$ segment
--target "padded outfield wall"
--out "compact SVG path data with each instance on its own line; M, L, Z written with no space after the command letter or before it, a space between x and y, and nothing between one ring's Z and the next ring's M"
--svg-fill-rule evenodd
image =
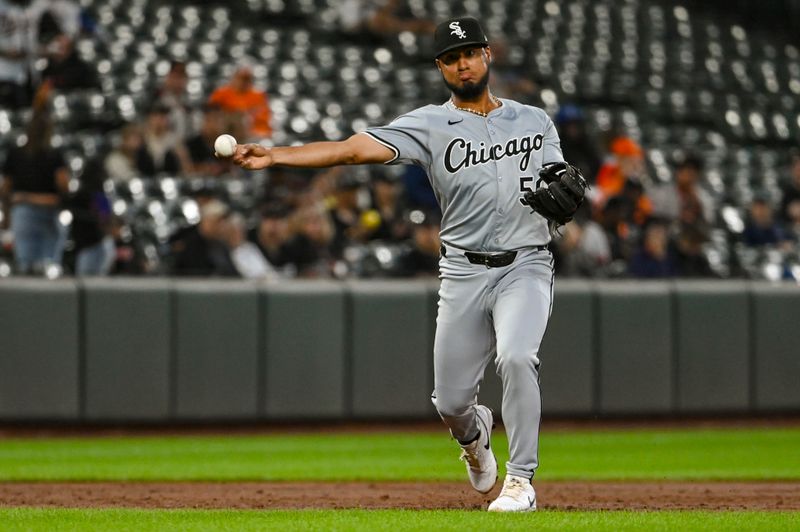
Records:
M238 281L113 278L81 281L13 279L0 281L0 421L160 422L436 418L429 399L432 388L432 353L438 281L290 282L274 285ZM800 412L800 287L744 282L600 282L557 280L554 310L541 351L541 382L545 415L638 415ZM491 363L480 392L481 401L500 411L500 382Z

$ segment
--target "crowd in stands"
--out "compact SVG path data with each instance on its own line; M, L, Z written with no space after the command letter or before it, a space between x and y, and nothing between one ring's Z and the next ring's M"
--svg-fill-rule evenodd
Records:
M423 170L415 167L336 168L312 173L275 169L256 176L214 156L213 141L222 132L251 141L268 142L273 132L269 96L254 84L252 66L240 65L226 83L212 89L200 107L188 103L186 63L174 60L151 98L146 113L115 131L113 149L89 158L78 173L68 166L61 151L51 145L51 98L54 93L99 86L98 73L75 54L76 35L89 24L72 1L62 0L52 2L0 0L4 28L15 27L0 39L0 107L31 110L24 143L4 153L0 186L2 247L16 274L52 274L218 276L262 279L437 276L439 252L438 227L440 213ZM705 186L703 157L689 149L676 154L667 180L650 176L645 147L622 131L603 139L590 136L581 107L563 103L554 117L565 158L580 168L592 187L575 220L560 229L551 246L560 276L653 278L743 276L745 272L723 272L710 263L705 247L719 221L718 205ZM109 190L137 181L155 181L166 175L178 179L265 180L245 210L216 194L211 186L190 191L196 215L164 237L157 266L138 244L128 221L116 213ZM739 239L744 247L796 251L800 234L800 155L797 151L786 174L782 197L777 198L755 191ZM392 1L379 10L345 11L363 16L345 20L353 35L387 30L423 32L431 29L430 21L401 19L391 13ZM539 89L535 82L503 62L503 43L499 43L492 85L499 96L539 105ZM33 76L27 65L39 64ZM781 277L795 277L789 270Z
M558 118L565 157L576 162L592 184L587 200L573 223L564 227L562 237L555 239L556 267L566 276L651 278L698 277L722 277L721 273L713 268L703 248L717 224L719 206L705 187L703 175L704 163L700 156L687 150L677 155L671 165L672 174L666 183L649 177L644 157L644 148L628 137L612 138L602 164L591 142L583 136L579 109L569 106L562 109ZM792 156L780 199L776 201L763 191L755 191L739 235L739 243L755 250L775 249L796 253L800 239L800 151L795 151ZM779 277L796 279L796 272L786 271Z

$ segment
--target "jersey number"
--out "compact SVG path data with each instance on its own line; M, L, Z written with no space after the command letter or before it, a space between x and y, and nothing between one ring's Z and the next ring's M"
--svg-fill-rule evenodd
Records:
M522 176L519 178L520 192L523 196L526 192L532 192L540 187L543 181L542 177L537 178L533 176ZM525 205L521 196L519 200L521 204ZM531 185L535 180L535 184Z

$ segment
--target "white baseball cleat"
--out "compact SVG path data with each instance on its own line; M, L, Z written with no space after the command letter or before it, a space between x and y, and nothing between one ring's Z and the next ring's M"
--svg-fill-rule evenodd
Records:
M507 475L505 479L503 487L498 498L489 505L488 511L493 512L524 512L536 510L536 496L535 491L531 483L528 479L511 475Z
M476 421L480 434L476 440L466 445L462 445L462 453L460 459L465 462L470 481L474 489L482 493L488 493L494 486L497 480L497 461L491 449L491 431L494 426L492 412L488 407L481 405L476 405Z

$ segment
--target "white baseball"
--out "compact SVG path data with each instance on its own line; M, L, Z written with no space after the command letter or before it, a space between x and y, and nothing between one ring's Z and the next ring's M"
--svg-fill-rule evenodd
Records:
M234 154L237 143L236 139L232 135L226 134L222 134L215 139L214 146L215 151L219 156L226 157L230 157Z

